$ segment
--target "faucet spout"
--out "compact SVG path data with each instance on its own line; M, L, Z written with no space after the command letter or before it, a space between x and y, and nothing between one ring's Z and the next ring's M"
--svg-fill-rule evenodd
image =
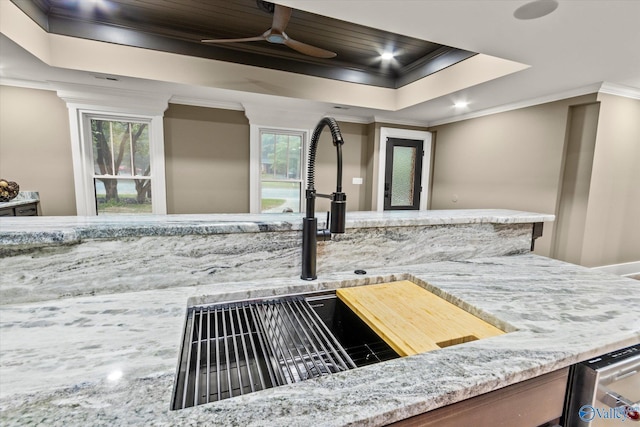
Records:
M312 135L309 153L307 173L307 188L305 192L306 204L306 214L303 220L302 253L302 271L301 278L305 280L313 280L317 279L316 270L317 240L319 235L323 240L330 240L332 233L344 233L346 220L346 195L342 190L342 146L344 142L337 122L332 117L323 117L317 125ZM320 135L325 127L329 127L332 136L333 144L336 148L337 160L337 168L336 191L330 195L318 194L315 189L315 162L318 142ZM317 197L325 197L331 199L331 213L329 230L318 230L315 214L315 201Z

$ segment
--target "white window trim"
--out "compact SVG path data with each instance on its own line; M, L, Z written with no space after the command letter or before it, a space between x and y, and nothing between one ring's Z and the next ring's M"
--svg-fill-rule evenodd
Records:
M151 167L152 214L167 214L166 198L163 113L168 106L168 96L77 85L60 84L57 93L67 104L69 112L70 133L72 149L77 216L96 216L96 212L93 176L93 152L88 129L90 116L102 116L124 120L141 120L149 122Z
M429 192L431 184L430 180L431 174L430 170L431 164L432 136L431 132L384 127L380 127L380 137L378 143L378 159L377 186L376 193L377 197L376 204L376 210L380 212L384 211L384 188L385 174L386 148L387 138L396 138L416 140L423 140L423 149L425 153L423 160L422 171L422 191L420 195L420 210L426 210L428 205Z
M320 112L313 113L284 111L266 108L264 106L243 104L246 115L250 123L250 213L261 214L261 177L260 173L261 167L260 130L304 132L303 144L302 173L303 182L301 190L303 195L306 188L307 162L310 140L313 130L324 114ZM301 194L301 212L305 211L306 205Z
M305 205L303 196L306 185L306 161L308 150L308 132L305 130L298 130L287 128L258 127L258 148L260 155L260 161L258 165L258 178L259 184L257 201L258 205L258 213L261 213L262 187L262 181L300 182L299 195L300 202L299 207L299 212L303 212ZM281 179L263 179L260 172L262 167L262 157L261 136L263 133L284 134L299 136L301 136L302 142L300 164L300 179L293 179L289 180Z
M166 196L164 180L163 118L156 116L126 115L117 115L85 110L78 110L81 128L82 142L81 142L83 178L82 186L84 195L83 200L87 202L85 206L86 215L96 215L94 180L94 163L90 120L96 118L101 118L116 121L131 121L148 123L150 139L149 143L152 214L166 214ZM125 176L116 176L116 178L129 179ZM162 182L157 182L160 175ZM156 133L160 132L160 138Z
M261 201L262 191L261 187L262 183L261 174L261 145L260 136L262 132L283 133L291 133L302 134L301 182L300 195L300 212L304 212L305 206L303 194L306 187L306 160L308 156L309 139L310 131L307 129L296 129L288 127L281 127L250 125L250 213L261 213Z

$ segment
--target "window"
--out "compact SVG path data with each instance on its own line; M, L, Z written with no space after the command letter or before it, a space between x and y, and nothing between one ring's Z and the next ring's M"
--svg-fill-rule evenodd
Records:
M151 170L149 135L149 122L112 120L104 117L91 117L90 121L93 167L93 180L97 215L126 213L130 214L143 213L152 213Z
M323 116L320 112L286 111L243 103L244 110L250 124L250 213L291 211L296 212L304 212L305 206L303 194L304 187L305 161L309 136L312 130Z
M260 129L260 212L301 212L302 173L304 137L305 133L301 132L281 130L270 130Z
M168 95L109 88L101 88L78 85L58 84L57 95L66 102L68 108L73 165L77 215L83 216L130 213L167 214L164 165L164 142L163 115L168 105Z
M166 214L166 201L164 171L164 140L161 116L133 115L124 115L108 112L86 111L75 109L70 115L72 128L79 129L75 140L72 132L72 151L74 158L74 173L76 188L76 202L78 215L155 214Z

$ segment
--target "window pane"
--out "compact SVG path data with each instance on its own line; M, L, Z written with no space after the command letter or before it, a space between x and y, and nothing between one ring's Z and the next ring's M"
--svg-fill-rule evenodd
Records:
M303 133L296 134L262 131L260 135L261 151L261 212L300 212L300 190L302 186L302 169Z
M413 205L415 168L416 156L416 149L412 147L394 146L393 151L392 182L391 197L391 206L409 206Z
M101 178L94 178L97 210L98 215L119 214L123 213L132 214L145 214L152 213L151 192L149 179L123 179Z
M282 212L300 212L300 182L266 181L262 181L261 190L261 212L265 213Z
M95 174L100 175L113 175L113 163L111 143L111 129L110 122L108 121L92 119L91 122L92 144L93 148L94 170Z
M289 136L289 154L288 179L300 179L301 171L302 144L302 140L300 136Z
M134 123L132 126L132 149L134 157L134 174L140 176L150 176L150 164L149 141L148 125L145 123Z
M275 149L275 135L270 133L263 133L261 136L261 174L262 178L270 178L275 176L274 164L275 154L274 147Z
M118 175L131 176L132 167L131 156L131 146L130 142L131 138L131 128L130 123L124 122L112 122L113 153L114 157L114 165Z
M289 138L288 135L277 135L276 139L275 156L274 164L275 170L275 177L281 179L287 179L288 154L288 142Z

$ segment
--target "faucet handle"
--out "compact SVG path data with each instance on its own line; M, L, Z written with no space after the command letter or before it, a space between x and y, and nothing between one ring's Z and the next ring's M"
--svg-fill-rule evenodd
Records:
M327 241L331 240L331 233L329 229L330 212L328 210L327 213L327 217L326 221L325 226L324 228L321 228L316 231L316 237L318 241Z

